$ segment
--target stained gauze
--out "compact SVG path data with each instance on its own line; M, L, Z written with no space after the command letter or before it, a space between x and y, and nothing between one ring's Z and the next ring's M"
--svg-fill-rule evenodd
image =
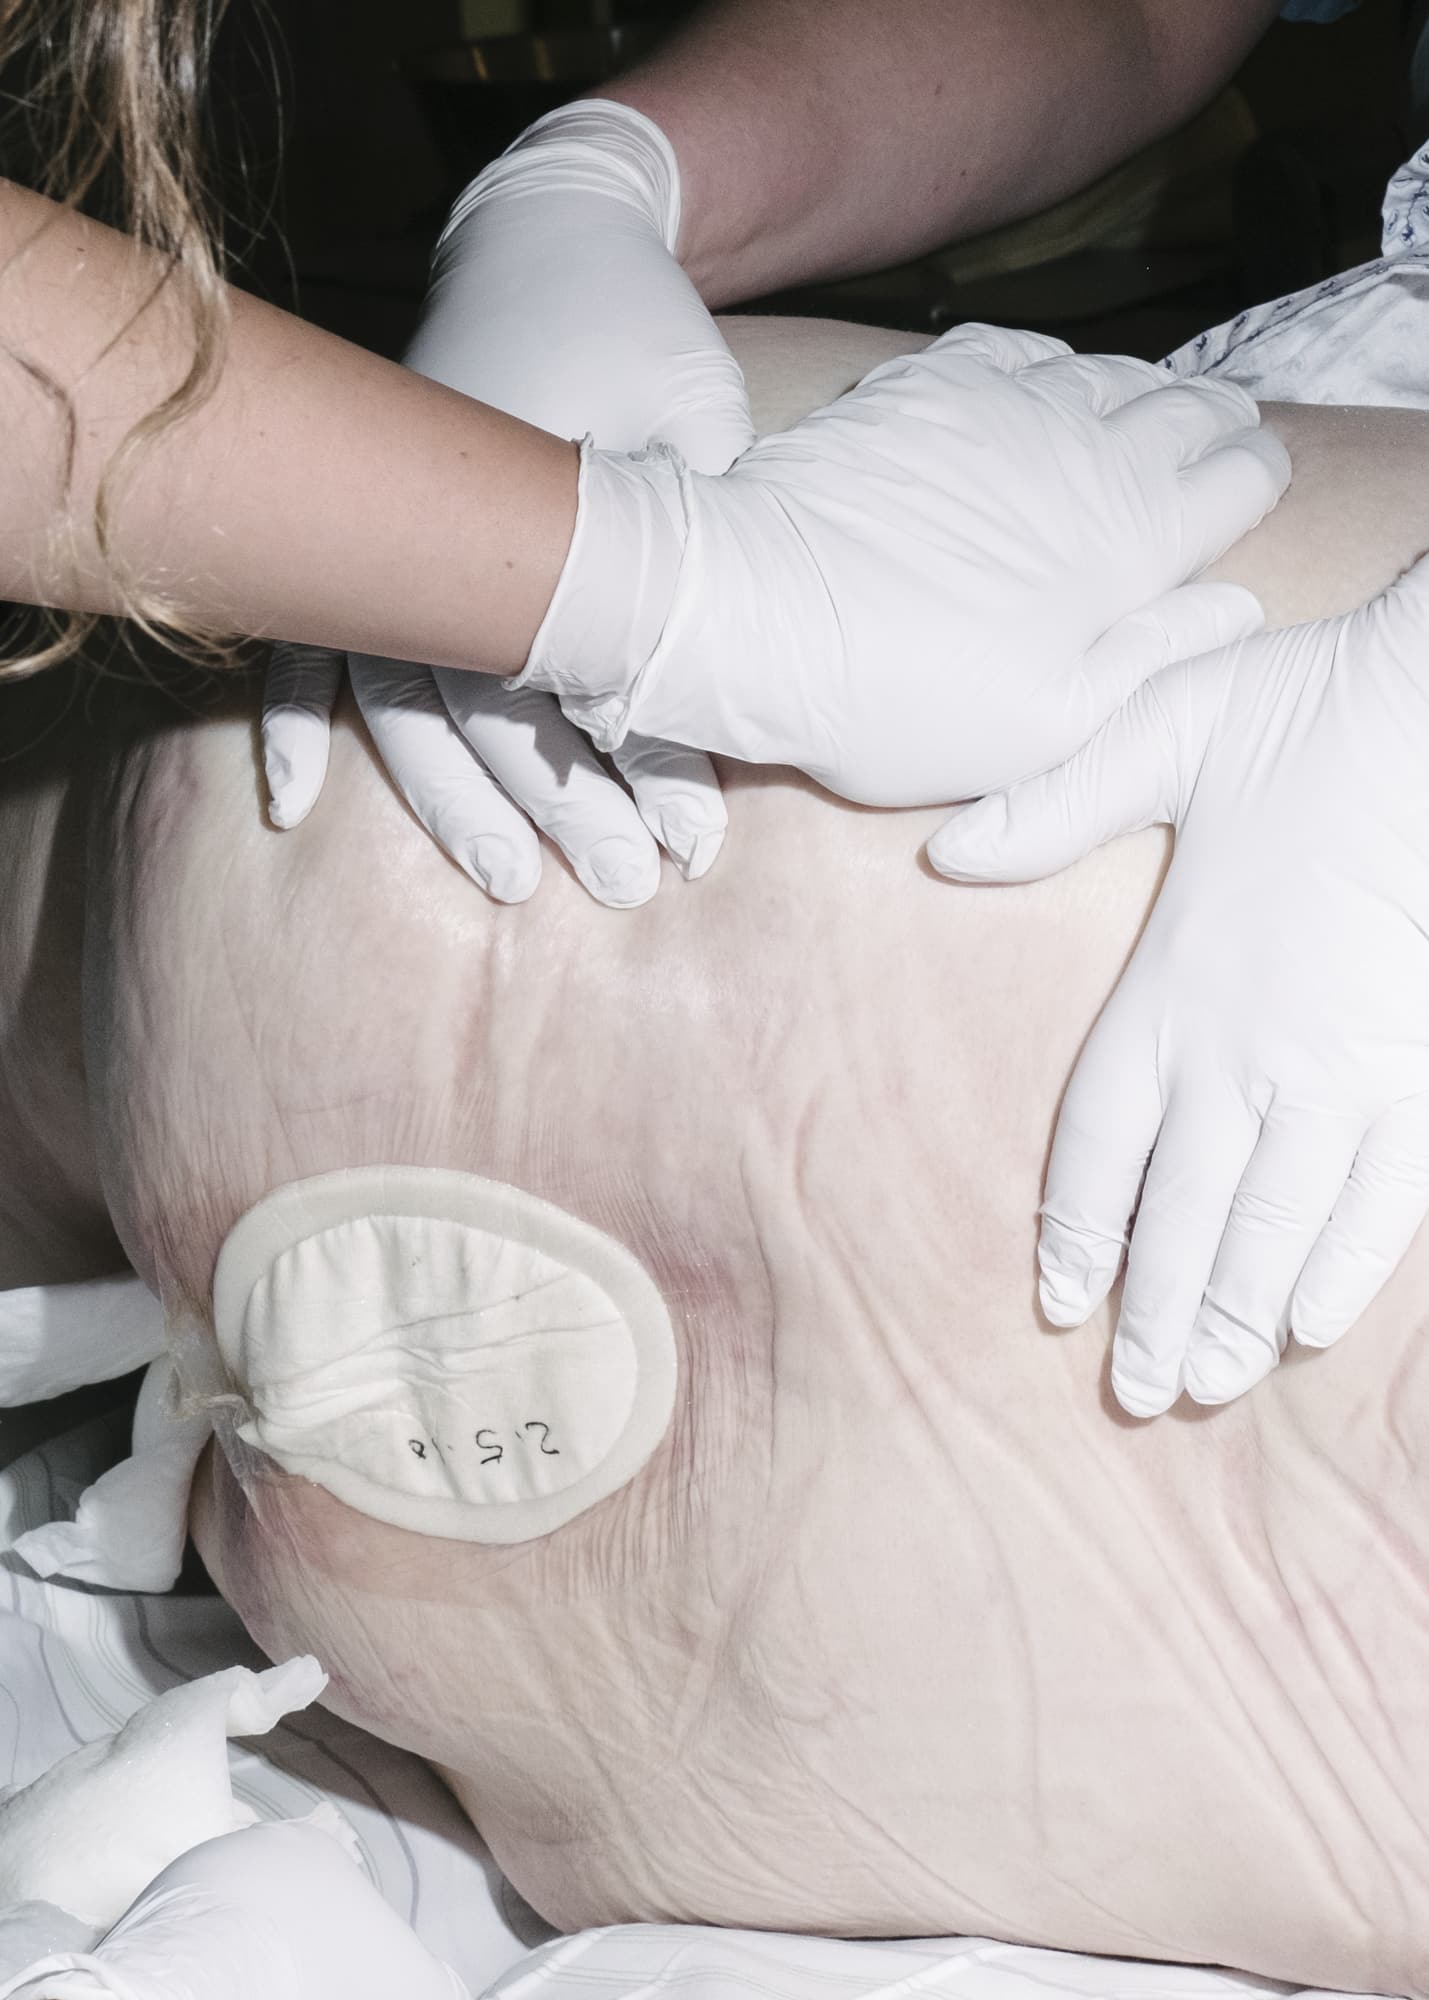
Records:
M515 1188L456 1171L383 1167L336 1172L291 1184L269 1195L238 1222L222 1247L214 1280L214 1316L219 1350L248 1411L238 1434L290 1472L311 1479L357 1510L413 1532L485 1543L513 1543L546 1534L625 1484L649 1457L670 1421L678 1369L670 1320L652 1280L627 1249L582 1221Z

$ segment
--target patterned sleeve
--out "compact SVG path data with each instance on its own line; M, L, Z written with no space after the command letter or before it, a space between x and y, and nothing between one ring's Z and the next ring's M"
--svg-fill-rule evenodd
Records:
M1357 9L1360 0L1286 0L1281 9L1281 18L1293 22L1305 22L1326 23L1334 21Z

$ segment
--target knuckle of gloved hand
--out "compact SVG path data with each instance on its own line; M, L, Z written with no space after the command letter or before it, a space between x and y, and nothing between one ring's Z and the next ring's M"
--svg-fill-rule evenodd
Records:
M1186 382L1185 387L1202 402L1211 401L1220 408L1228 432L1243 430L1257 431L1260 424L1260 408L1252 395L1238 384L1215 377L1198 377Z
M1221 442L1230 442L1237 433L1259 428L1259 409L1253 398L1236 384L1211 377L1201 376L1190 378L1167 378L1168 386L1154 390L1154 413L1169 426L1196 431L1203 429L1209 417L1214 418Z

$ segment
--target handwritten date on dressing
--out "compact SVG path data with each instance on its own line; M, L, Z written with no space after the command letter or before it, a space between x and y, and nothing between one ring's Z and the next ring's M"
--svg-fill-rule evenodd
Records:
M550 1425L540 1420L531 1420L521 1425L519 1430L510 1434L518 1445L534 1446L542 1456L560 1456L559 1448L550 1443ZM478 1461L481 1466L501 1463L505 1447L498 1432L485 1427L473 1433L470 1442L482 1455ZM433 1438L408 1438L409 1447L417 1459L427 1459L429 1448L440 1458L453 1449L451 1442L441 1445ZM540 1433L539 1437L533 1437L531 1433Z

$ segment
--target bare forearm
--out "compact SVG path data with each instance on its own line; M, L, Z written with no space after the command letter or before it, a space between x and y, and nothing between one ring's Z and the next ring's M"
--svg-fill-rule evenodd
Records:
M792 284L882 266L1046 206L1182 121L1224 81L1276 14L1279 0L879 0L713 0L647 65L599 93L629 102L663 127L678 153L685 199L681 259L712 306Z
M560 571L573 527L576 483L575 449L235 291L224 369L212 399L147 449L119 496L113 541L120 562L192 617L216 629L313 641L442 664L513 673L523 663ZM181 381L189 359L188 321L167 289L131 319L153 288L154 265L125 238L0 182L0 356L0 597L87 610L118 609L114 580L94 541L93 502L104 464L125 433ZM13 355L29 357L69 393L77 419L73 471L65 497L61 410Z

